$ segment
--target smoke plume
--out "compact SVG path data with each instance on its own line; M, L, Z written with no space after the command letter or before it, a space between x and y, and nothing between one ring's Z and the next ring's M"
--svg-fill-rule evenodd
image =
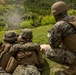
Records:
M21 15L23 14L21 12L23 12L24 11L24 6L22 4L18 4L18 2L20 3L20 1L16 1L16 0L14 0L14 3L12 3L14 7L14 9L10 11L7 12L4 16L5 16L5 20L7 24L8 29L19 29L20 26L20 23L21 23ZM16 3L15 2L16 1ZM17 3L17 4L16 4Z
M21 21L21 17L19 13L15 11L14 12L10 12L6 17L6 21L7 23L8 29L19 29L19 26Z

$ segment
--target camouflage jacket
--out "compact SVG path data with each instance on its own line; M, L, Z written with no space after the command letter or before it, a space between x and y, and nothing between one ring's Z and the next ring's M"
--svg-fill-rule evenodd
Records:
M49 42L52 48L59 48L61 46L62 48L63 42L63 38L69 35L74 34L76 33L75 27L67 22L66 23L66 19L71 19L73 17L69 15L68 15L62 20L57 22L51 30L49 30L48 39L49 37ZM65 20L65 21L64 22L64 20Z
M22 44L16 44L13 46L13 50L9 52L9 53L15 57L19 64L39 64L37 65L45 63L44 62L44 61L41 54L40 53L40 45L37 44L32 42L30 42L26 43L21 45Z
M41 75L37 68L35 66L31 65L24 66L22 65L18 65L18 66L15 70L13 74L14 75Z

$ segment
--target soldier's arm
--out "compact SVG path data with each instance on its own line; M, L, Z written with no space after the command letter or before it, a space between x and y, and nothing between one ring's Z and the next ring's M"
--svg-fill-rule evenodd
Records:
M54 51L53 50L54 50L54 48L59 48L61 44L62 41L62 32L61 29L60 29L61 27L58 25L53 27L52 29L49 31L49 33L48 33L49 44L43 44L43 45L41 45L41 50L40 51L46 54L45 55L46 55L46 57L50 58L50 56L54 56ZM50 45L49 44L50 44Z
M40 65L43 65L44 64L44 60L40 51L41 48L40 45L36 44L37 45L36 48L36 52L38 59Z
M62 38L62 32L58 26L54 26L49 32L48 35L49 43L52 48L58 48L60 45L62 40L61 36Z
M15 57L17 53L20 49L20 45L18 44L14 44L16 45L13 45L12 49L9 53L13 56Z

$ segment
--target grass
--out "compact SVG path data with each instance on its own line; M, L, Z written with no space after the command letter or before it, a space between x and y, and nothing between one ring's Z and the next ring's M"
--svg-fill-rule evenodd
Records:
M34 38L33 36L33 41L40 44L48 43L48 38L47 37L48 31L51 27L51 25L46 25L48 26L41 26L34 29L33 28L33 32Z
M48 26L43 26L32 29L33 33L33 41L39 44L43 44L48 43L48 37L47 39L48 30L53 26L51 25L46 25ZM55 71L59 70L60 69L65 68L65 66L59 64L54 62L49 59L46 58L44 54L43 53L43 57L45 61L45 63L43 67L43 71L44 71L42 75L55 75ZM0 34L0 41L3 41L3 36L5 31L1 31ZM17 30L17 33L20 33L20 30Z

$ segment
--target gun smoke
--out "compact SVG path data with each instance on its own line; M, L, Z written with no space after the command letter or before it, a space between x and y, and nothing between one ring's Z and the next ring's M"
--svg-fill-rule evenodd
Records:
M15 11L14 12L10 12L6 17L6 21L8 25L7 25L9 30L12 29L19 29L21 20L21 17L19 13Z
M14 8L14 9L10 11L8 11L8 13L3 16L5 16L5 20L7 24L7 27L10 31L10 29L14 30L15 29L19 29L20 28L21 18L21 13L19 12L23 12L24 9L23 8L25 7L21 8L22 6L22 4L18 4L21 2L17 1L15 1L13 2ZM16 3L17 3L17 4L16 5Z

